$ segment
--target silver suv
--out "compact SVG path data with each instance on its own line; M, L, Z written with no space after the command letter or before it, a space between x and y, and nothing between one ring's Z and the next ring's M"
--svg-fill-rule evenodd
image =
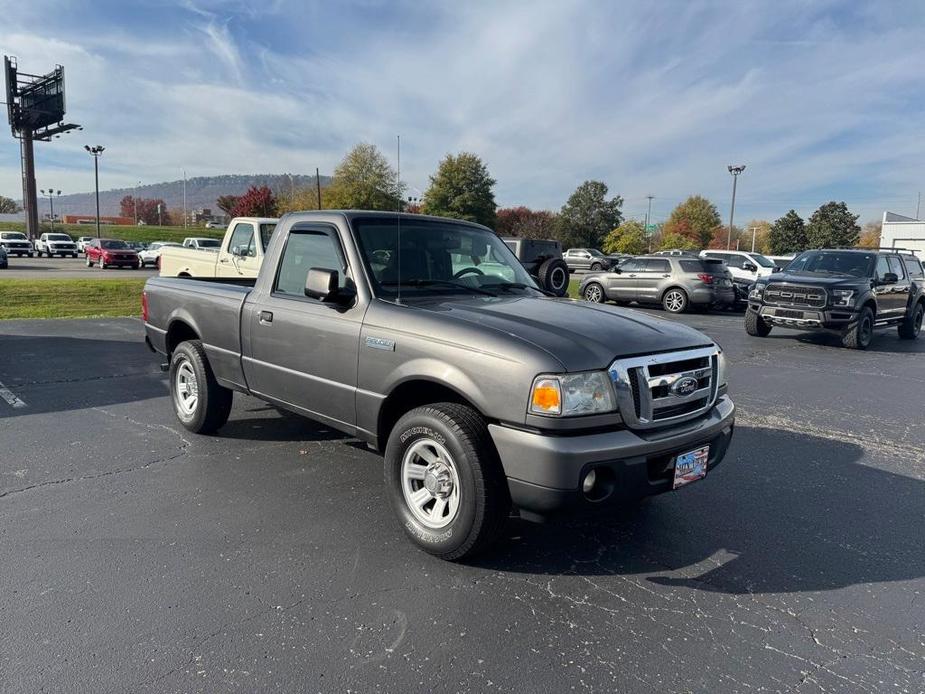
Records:
M731 305L735 299L731 276L724 262L714 259L683 256L643 256L624 261L610 271L586 275L578 286L581 297L588 301L600 303L609 300L619 303L660 303L666 311L673 313L683 313L692 306L706 307Z

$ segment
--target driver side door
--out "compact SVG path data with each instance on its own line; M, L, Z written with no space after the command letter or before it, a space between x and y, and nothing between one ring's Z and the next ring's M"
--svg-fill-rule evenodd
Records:
M234 228L225 245L220 249L216 272L217 277L256 277L259 269L255 241L255 228L252 222L239 222ZM239 253L235 254L234 249L238 249Z
M626 261L619 266L620 272L608 272L607 289L607 296L612 300L629 302L636 299L637 279L640 272L645 266L645 260L631 259Z

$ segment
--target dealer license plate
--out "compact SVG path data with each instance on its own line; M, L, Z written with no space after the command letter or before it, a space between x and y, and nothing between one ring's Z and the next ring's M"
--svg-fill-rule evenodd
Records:
M676 456L673 489L677 489L690 483L701 479L706 476L709 453L709 445Z

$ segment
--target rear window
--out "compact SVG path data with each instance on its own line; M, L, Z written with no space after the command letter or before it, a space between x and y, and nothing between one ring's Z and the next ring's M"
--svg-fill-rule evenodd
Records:
M680 260L679 263L683 272L688 273L723 273L724 269L724 264L722 260L707 258L701 260L691 259Z
M904 255L903 260L908 276L913 279L920 279L925 278L925 273L920 262L915 257L905 257Z

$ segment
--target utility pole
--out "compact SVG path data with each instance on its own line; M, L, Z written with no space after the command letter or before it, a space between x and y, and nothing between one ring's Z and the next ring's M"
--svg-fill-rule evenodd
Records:
M136 185L133 188L133 221L136 228L138 223L137 210L137 187L141 185L141 181L138 181Z
M183 170L183 199L184 221L184 228L187 228L188 223L187 202L186 179L186 172L187 171Z
M729 172L733 177L733 185L732 198L729 227L727 237L727 250L731 250L731 238L733 226L737 178L745 170L746 165L729 165L727 168Z
M94 158L95 188L96 210L96 230L98 240L101 236L100 227L99 185L98 172L98 161L105 148L103 146L97 145L92 147L85 144L84 149Z
M157 206L158 222L158 226L163 226L162 223L162 207L161 203L158 203Z
M645 235L647 242L647 249L651 252L651 240L649 232L649 227L651 216L651 211L652 201L654 196L650 194L646 196L648 201L648 205L645 220Z
M54 227L55 217L53 199L54 201L54 196L60 196L61 192L60 190L49 189L48 191L41 189L41 194L48 197L50 205L50 213L51 231L54 232Z
M318 167L316 167L316 179L317 201L317 209L322 210L321 195L320 176Z
M756 227L751 227L752 234L752 238L751 251L753 254L755 251L756 237L756 233L759 227L755 226Z

